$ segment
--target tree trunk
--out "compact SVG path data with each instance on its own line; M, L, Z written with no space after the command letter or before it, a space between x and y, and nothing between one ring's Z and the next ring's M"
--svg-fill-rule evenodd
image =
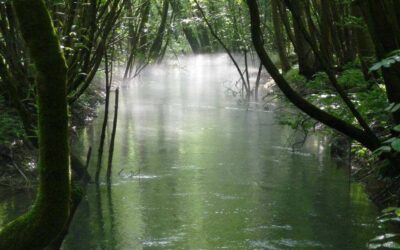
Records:
M70 179L68 133L68 122L66 92L66 76L67 70L65 61L48 12L42 0L31 1L23 0L14 0L13 4L23 39L24 39L36 68L36 80L38 99L37 98L39 119L38 125L39 145L39 190L33 208L27 213L8 224L0 233L0 249L24 250L29 249L42 249L54 240L62 230L69 216L70 194Z
M375 56L375 51L373 42L370 34L368 31L367 27L364 22L364 25L360 25L353 29L355 33L356 39L356 45L358 54L361 64L362 71L366 80L370 79L369 67L371 67L373 60ZM352 15L358 18L362 17L362 12L359 6L352 4Z
M272 0L271 4L272 12L272 18L275 36L274 35L275 40L275 44L277 49L280 61L282 71L285 73L290 70L290 65L289 61L287 57L285 46L285 40L284 35L282 31L282 24L281 19L279 13L279 6L280 2L277 0Z
M115 92L115 101L114 116L113 125L110 143L109 149L108 162L106 177L108 183L110 183L111 179L112 167L113 158L114 150L114 145L116 133L118 116L118 112L119 96L119 88L117 88Z
M190 25L181 22L182 29L187 41L188 41L189 45L191 48L193 53L199 53L200 51L200 44L198 40L196 35ZM182 9L183 7L180 1L181 0L171 0L170 3L174 12L176 13L179 19L182 19Z
M163 40L166 28L168 15L169 5L169 0L164 0L163 2L163 6L162 11L160 24L155 38L149 52L149 59L156 59L159 55L160 57L160 53L162 46Z
M260 26L260 20L257 2L252 0L247 0L251 19L251 31L253 44L258 55L264 66L276 83L280 89L289 100L292 103L298 108L314 119L332 128L359 142L364 146L371 150L375 150L380 146L380 142L374 135L360 129L351 124L344 121L320 109L309 102L293 90L293 89L285 79L279 72L271 60L264 48L264 43L262 39L262 34Z
M299 69L299 73L304 76L308 79L311 79L316 72L315 65L315 57L309 44L306 40L301 30L300 26L301 24L294 18L293 22L295 38L295 44L296 42L295 50L298 57ZM296 12L299 17L304 20L304 5L302 0L296 0L292 1L293 11Z
M387 2L380 0L368 0L368 1L360 3L363 10L363 14L368 25L371 34L373 38L378 59L381 60L387 57L392 51L400 49L400 31L398 28L397 21L393 12L395 6L389 2ZM383 77L385 81L386 91L389 102L394 103L400 103L400 63L396 63L387 68L383 66L382 71ZM400 111L393 114L393 116L396 125L400 123Z
M321 39L321 51L326 60L329 64L329 65L333 65L334 64L333 51L332 38L332 34L333 26L332 28L333 19L331 15L330 8L330 0L321 0L320 9L321 21L320 25Z

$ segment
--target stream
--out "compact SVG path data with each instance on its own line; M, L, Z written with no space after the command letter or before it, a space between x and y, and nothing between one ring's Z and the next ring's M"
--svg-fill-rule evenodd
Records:
M293 134L292 130L279 124L276 118L278 114L252 105L248 108L226 93L228 83L238 80L237 73L227 56L218 54L182 57L146 68L140 76L128 84L122 85L120 91L119 113L113 165L112 186L107 186L104 178L99 186L90 183L86 196L80 205L63 246L63 250L111 249L119 250L132 249L336 249L345 250L366 249L367 241L377 235L376 217L379 211L368 199L361 185L350 181L348 168L345 163L333 160L330 156L328 143L324 137L311 136L302 147L292 150L290 139ZM79 140L72 149L85 157L88 147L92 145L93 151L90 172L94 174L103 117L102 108L91 126L80 132ZM25 210L29 206L26 195L18 194L0 202L0 226ZM111 133L114 104L112 95L105 151L107 152ZM102 176L104 177L107 158L104 154Z

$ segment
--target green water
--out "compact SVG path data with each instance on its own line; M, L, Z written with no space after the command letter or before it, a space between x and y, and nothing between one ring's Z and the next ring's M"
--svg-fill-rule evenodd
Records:
M293 131L277 124L276 114L252 107L248 109L239 105L236 99L225 94L225 83L237 79L237 73L224 55L189 57L148 68L137 80L121 87L119 116L115 148L113 176L111 188L103 182L100 186L89 185L87 195L79 207L62 250L109 249L352 249L365 249L367 241L376 235L376 222L377 210L366 197L359 185L350 183L346 167L333 161L329 155L329 146L322 138L310 138L303 148L292 151L288 139ZM101 113L92 126L83 131L73 149L84 156L89 145L93 146L92 173L96 164L96 154L102 120ZM3 202L0 208L0 222L8 220L25 209L27 205L16 196ZM107 144L111 133L109 129L106 140Z

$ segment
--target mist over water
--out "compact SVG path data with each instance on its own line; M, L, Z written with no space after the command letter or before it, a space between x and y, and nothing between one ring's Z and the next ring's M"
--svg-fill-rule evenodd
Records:
M278 124L276 120L276 114L254 106L248 107L238 104L238 99L226 94L226 88L240 77L226 55L198 55L170 60L160 65L150 66L137 78L128 83L121 84L119 117L115 145L112 184L109 188L103 181L99 187L89 184L87 195L80 205L62 249L66 250L95 249L365 249L367 241L375 235L377 210L367 198L360 186L349 181L348 170L331 159L328 146L323 138L311 137L303 147L293 152L287 139L293 131ZM89 172L94 173L103 114L102 108L94 124L81 132L79 141L75 143L74 150L84 156L89 146L94 148ZM106 142L107 150L111 134L112 116L111 111ZM113 98L109 104L113 111ZM253 70L258 70L255 63Z

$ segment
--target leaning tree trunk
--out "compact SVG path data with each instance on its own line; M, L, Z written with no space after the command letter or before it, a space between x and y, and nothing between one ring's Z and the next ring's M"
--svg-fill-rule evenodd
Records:
M262 37L260 16L257 1L250 0L246 0L249 9L251 24L251 34L254 47L261 61L266 69L274 80L276 84L283 93L289 100L294 105L312 118L330 127L359 142L364 146L371 150L375 150L380 146L380 142L375 135L366 130L363 130L319 108L305 99L294 90L274 65L271 59L264 48L264 42Z
M54 240L65 225L69 214L70 192L69 151L68 142L68 124L66 90L66 64L48 12L42 0L14 0L13 4L21 32L36 68L36 81L38 97L38 111L39 161L38 165L40 178L38 194L33 208L28 212L5 226L0 233L0 249L24 250L42 249Z

